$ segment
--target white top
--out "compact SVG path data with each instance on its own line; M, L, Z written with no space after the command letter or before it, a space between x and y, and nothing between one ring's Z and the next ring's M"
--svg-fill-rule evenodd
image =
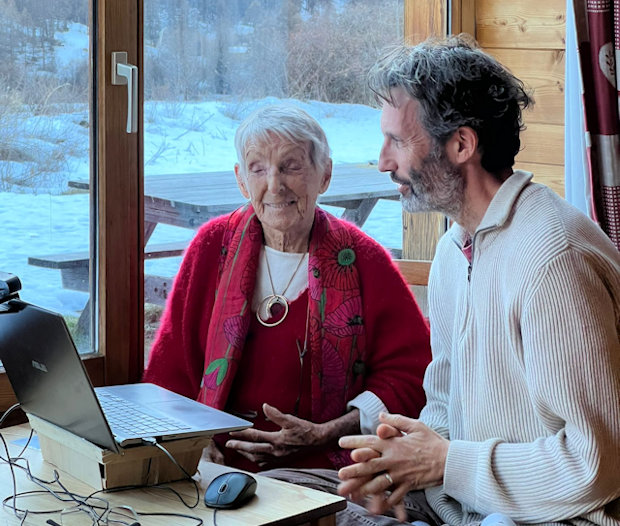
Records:
M286 287L285 297L290 303L296 300L308 288L308 263L309 255L305 252L304 260L295 272L302 256L301 253L282 252L267 246L263 246L260 251L256 285L252 302L252 311L255 312L264 298L273 294L266 263L265 258L269 257L269 265L275 293L281 295ZM371 434L375 432L379 423L378 416L381 411L387 411L386 405L371 391L364 391L357 396L347 404L347 411L357 407L360 412L360 426L362 434ZM270 315L265 311L260 314L263 319L267 319ZM289 286L287 286L294 272L295 273Z
M282 252L263 245L260 252L256 283L252 305L252 311L256 312L263 299L275 293L281 295L286 288L285 296L290 304L294 301L308 288L308 262L309 256L307 252L303 255L304 261L299 265L301 253ZM266 260L269 256L269 266L273 283L273 291L270 282ZM261 313L262 319L268 319L270 314L265 311ZM287 286L294 272L291 283Z

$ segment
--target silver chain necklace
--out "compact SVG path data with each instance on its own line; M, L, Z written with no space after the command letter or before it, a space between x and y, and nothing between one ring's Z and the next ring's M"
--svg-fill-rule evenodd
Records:
M306 254L303 253L295 269L282 293L278 294L275 291L269 264L269 259L266 249L264 253L272 294L265 297L260 303L256 312L256 317L261 324L266 327L273 327L278 325L283 322L287 315L289 310L289 303L285 296L286 291L288 290L304 259ZM269 317L266 319L271 319L274 315L273 309L276 305L285 310L281 317L271 324L268 321L261 318L261 312L265 309Z

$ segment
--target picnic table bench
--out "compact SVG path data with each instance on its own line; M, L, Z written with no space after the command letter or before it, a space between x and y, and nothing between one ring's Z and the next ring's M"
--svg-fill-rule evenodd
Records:
M84 292L89 292L89 251L81 251L28 257L28 264L35 266L60 270L63 288ZM151 259L181 256L187 245L187 241L180 241L166 243L147 245L144 252L145 259ZM155 294L149 302L156 303L165 302L164 291L149 291Z

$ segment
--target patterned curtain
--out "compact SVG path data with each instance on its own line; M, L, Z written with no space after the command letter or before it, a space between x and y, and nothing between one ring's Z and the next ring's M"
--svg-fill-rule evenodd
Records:
M586 131L589 137L588 160L590 181L592 190L591 215L609 236L620 251L620 98L618 90L620 83L620 0L573 0L578 45L582 75Z

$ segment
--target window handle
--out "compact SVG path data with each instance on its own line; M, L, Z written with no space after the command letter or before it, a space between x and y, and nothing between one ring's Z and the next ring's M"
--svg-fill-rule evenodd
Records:
M127 125L126 129L127 133L136 133L138 128L138 67L127 63L127 52L112 52L112 85L127 85Z

